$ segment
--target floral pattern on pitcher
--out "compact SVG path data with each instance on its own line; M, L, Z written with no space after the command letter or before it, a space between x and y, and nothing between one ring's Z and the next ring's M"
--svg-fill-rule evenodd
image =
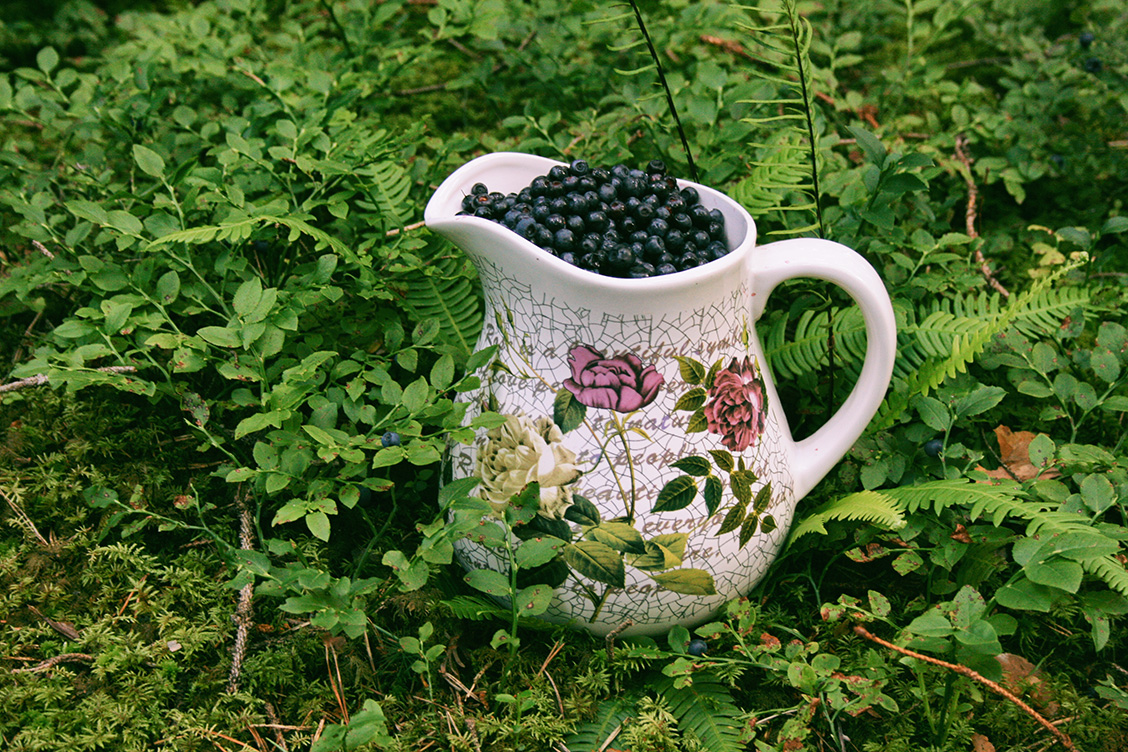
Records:
M753 496L751 489L758 478L740 454L755 447L765 429L767 400L758 364L753 357L716 362L709 368L691 358L675 355L681 378L691 388L677 399L674 409L690 411L687 431L716 434L716 448L708 450L709 457L685 455L667 464L681 473L662 486L651 509L639 509L641 481L635 458L651 437L632 419L655 401L668 382L655 365L628 351L610 355L587 343L576 343L567 350L568 375L558 387L544 379L524 356L515 370L554 389L553 415L529 416L520 411L505 414L505 424L489 430L476 456L475 471L481 482L479 493L501 515L510 498L535 481L539 488L539 514L529 525L533 532L560 539L561 564L548 574L557 586L562 575L577 573L593 583L576 580L592 605L594 622L610 592L624 587L626 566L644 572L658 588L687 595L706 596L718 594L713 575L704 569L684 566L687 544L693 534L724 535L739 528L742 548L757 530L769 534L777 525L767 510L773 500L770 480ZM683 510L701 495L708 513L693 530L646 536L636 528L640 512L652 515ZM612 477L622 504L621 513L608 519L582 494L583 476L603 464ZM588 431L600 449L588 468L563 441L571 431ZM610 459L621 448L622 463Z

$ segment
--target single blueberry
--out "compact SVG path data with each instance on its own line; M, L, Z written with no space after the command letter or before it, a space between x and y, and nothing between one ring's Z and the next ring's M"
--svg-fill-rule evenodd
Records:
M933 439L923 444L923 450L926 455L930 457L937 457L940 455L943 448L943 441L939 439Z
M401 437L397 432L391 431L387 431L381 438L381 443L383 447L389 447L401 445Z
M699 657L704 655L708 649L707 643L701 639L693 639L688 644L686 651L689 655Z
M536 220L532 217L527 216L518 220L513 229L519 235L527 239L533 239L538 225Z
M1089 58L1084 61L1083 65L1084 71L1095 74L1100 72L1103 67L1101 60L1094 58Z
M1080 34L1078 39L1080 46L1084 49L1088 49L1095 40L1095 34L1090 31L1085 31Z

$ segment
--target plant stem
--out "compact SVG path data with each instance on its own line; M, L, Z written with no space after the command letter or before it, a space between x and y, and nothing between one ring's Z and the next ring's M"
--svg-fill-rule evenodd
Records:
M646 42L648 49L656 67L657 74L666 96L668 106L673 117L686 154L690 177L693 182L698 182L698 176L686 135L675 106L671 91L665 76L659 57L646 28L641 12L635 0L630 0L630 4L634 12L638 26Z
M808 91L807 72L804 66L804 52L801 45L800 38L802 29L799 14L793 2L789 2L787 8L792 39L794 45L796 63L810 148L809 152L811 163L812 190L816 216L820 237L826 237L821 204L817 158L818 149L814 129L812 104L811 99L812 93Z
M623 444L626 456L626 460L630 476L630 493L627 502L627 519L629 524L634 524L637 490L635 472L629 442L626 436L626 429L625 422L620 416L616 415L613 419L617 428L619 436Z

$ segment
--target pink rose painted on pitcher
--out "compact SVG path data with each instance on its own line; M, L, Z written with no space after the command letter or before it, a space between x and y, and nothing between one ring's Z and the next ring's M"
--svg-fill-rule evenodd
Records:
M734 357L728 367L718 372L708 392L709 402L703 407L708 431L720 435L722 443L732 452L741 452L754 445L764 429L766 410L766 399L759 371L754 360L746 356L740 362Z
M608 358L588 345L577 345L571 349L569 356L571 377L564 380L563 385L580 403L589 407L609 409L623 413L633 412L646 406L655 399L664 379L652 365L644 367L640 358L630 353Z

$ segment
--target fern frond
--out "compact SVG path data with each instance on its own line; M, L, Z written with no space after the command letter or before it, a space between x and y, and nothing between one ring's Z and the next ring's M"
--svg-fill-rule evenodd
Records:
M836 520L864 521L890 529L899 529L906 524L901 506L882 492L872 491L862 491L835 499L819 507L793 527L787 543L788 548L805 535L813 533L827 534L825 523Z
M767 208L773 211L783 206L794 207L796 202L786 203L789 195L796 194L806 199L801 203L803 210L813 213L814 221L805 228L788 227L783 233L790 235L816 228L820 236L825 236L819 185L820 160L815 124L816 111L809 53L812 35L811 24L799 12L794 0L782 0L777 4L756 6L736 6L767 19L760 23L737 24L755 43L758 64L749 71L759 79L774 86L777 92L776 97L742 100L756 108L756 113L743 120L759 130L769 128L780 133L777 143L758 158L759 166L730 193L752 213L761 213ZM774 192L774 202L765 200ZM765 182L763 187L756 185L758 180Z
M369 177L371 181L367 187L370 198L385 220L387 227L400 227L406 224L412 207L408 199L412 183L410 175L402 165L394 161L383 161L367 165L357 170L357 174Z
M679 730L692 732L701 743L702 748L711 752L738 752L743 749L741 711L728 689L716 679L704 673L698 673L693 676L692 684L681 688L675 687L672 677L662 676L654 681L652 686L665 701L671 714L677 718Z
M931 482L917 486L883 489L880 493L900 505L908 512L930 509L937 513L949 507L966 507L971 520L989 516L992 525L998 527L1008 519L1026 521L1025 536L1047 536L1077 534L1092 536L1098 539L1114 540L1092 525L1090 519L1080 514L1061 511L1056 504L1020 498L1023 492L1018 483L986 484L956 479ZM1128 596L1128 570L1115 556L1107 555L1093 558L1073 557L1088 574L1101 580L1111 589Z
M620 695L601 702L594 719L582 725L564 740L569 752L599 752L608 749L608 742L627 719L638 698L631 695Z
M476 274L472 277L465 257L450 253L450 246L436 239L429 243L427 273L422 274L415 271L404 279L404 303L418 320L436 319L440 325L440 337L454 348L464 359L472 352L482 327L483 312L476 284Z
M764 333L763 346L774 375L781 379L792 379L804 374L816 371L829 364L826 329L827 311L808 309L803 312L791 332L790 319L786 314L777 319ZM844 308L831 308L831 315L836 353L836 367L844 367L849 375L855 375L864 357L866 343L864 322L858 307Z
M1106 556L1092 560L1084 560L1079 562L1084 570L1103 581L1111 589L1128 597L1128 571L1122 563L1113 556Z
M452 615L462 620L481 621L491 619L509 620L511 616L510 610L502 608L496 603L488 599L473 595L460 595L448 600L439 601L442 605L449 609Z
M1053 311L1060 310L1047 305L1047 293L1052 283L1072 266L1039 280L1022 294L1012 297L1002 309L992 315L972 317L956 317L944 310L935 311L927 317L921 327L905 327L904 331L923 351L937 354L921 361L907 378L895 382L869 430L881 430L892 426L904 412L913 396L928 394L948 379L966 371L968 367L986 348L990 341L1021 319L1029 325L1053 319ZM981 306L990 306L989 298L966 302ZM907 356L911 363L915 360L914 353ZM937 336L938 331L944 331L944 337ZM946 340L948 350L943 349Z

